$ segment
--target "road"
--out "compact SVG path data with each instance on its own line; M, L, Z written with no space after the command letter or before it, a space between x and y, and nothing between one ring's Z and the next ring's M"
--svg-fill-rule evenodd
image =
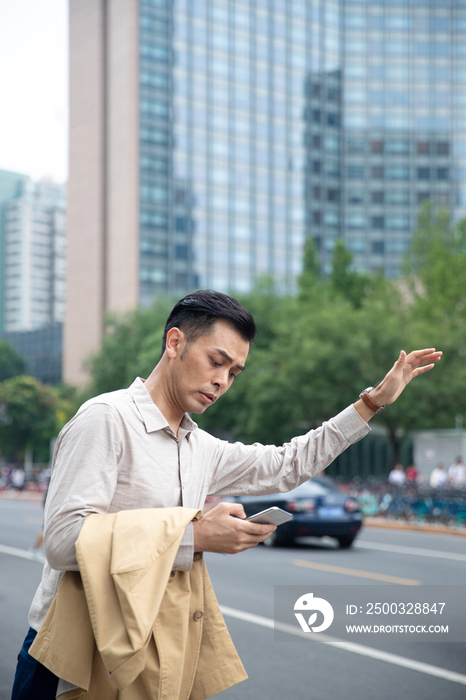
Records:
M463 700L466 696L466 644L437 641L418 643L388 637L376 642L365 640L352 650L314 641L302 641L290 635L290 642L274 641L274 631L266 626L273 619L274 585L380 585L398 579L410 579L421 584L464 585L466 569L466 541L463 537L365 528L351 551L339 550L332 541L311 541L289 549L270 549L259 547L235 556L207 554L206 560L219 602L224 608L225 619L250 679L220 695L225 700L281 700L286 697L301 700L392 700L395 696L408 700ZM27 610L41 576L41 564L17 555L31 547L40 526L42 512L41 503L0 500L0 700L9 700L16 658L27 628ZM5 553L5 546L17 549L16 555ZM373 659L373 650L381 652Z

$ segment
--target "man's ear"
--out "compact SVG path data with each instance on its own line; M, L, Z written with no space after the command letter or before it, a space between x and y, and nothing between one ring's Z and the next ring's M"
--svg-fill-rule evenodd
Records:
M179 328L174 327L169 330L167 334L166 341L166 350L167 354L170 359L174 359L178 356L180 356L186 344L186 337L184 333Z

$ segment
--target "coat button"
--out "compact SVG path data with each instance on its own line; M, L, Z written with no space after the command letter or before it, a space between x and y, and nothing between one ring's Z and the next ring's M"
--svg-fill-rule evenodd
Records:
M199 561L202 557L202 552L195 552L193 556L193 560L195 561Z
M201 611L196 611L193 616L194 620L197 621L201 620L201 619L203 616L203 612Z

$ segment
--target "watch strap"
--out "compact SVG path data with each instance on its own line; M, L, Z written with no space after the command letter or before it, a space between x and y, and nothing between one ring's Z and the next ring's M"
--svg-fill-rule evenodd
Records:
M368 389L366 389L360 393L359 397L365 404L369 408L375 413L379 413L385 409L385 405L380 406L373 401L370 396Z

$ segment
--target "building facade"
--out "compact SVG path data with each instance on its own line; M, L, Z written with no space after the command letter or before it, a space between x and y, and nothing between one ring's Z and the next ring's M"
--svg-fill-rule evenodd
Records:
M5 241L6 209L11 200L21 195L26 184L29 180L29 176L13 172L0 170L0 335L4 330L5 282Z
M292 291L301 268L302 245L308 235L315 239L324 273L330 273L334 242L342 237L354 256L355 268L397 277L415 225L419 203L426 199L448 206L456 219L464 215L466 204L466 103L463 95L466 78L466 1L458 0L138 0L70 0L71 134L67 321L65 331L65 378L78 383L83 381L82 360L100 346L105 312L149 303L156 295L168 292L179 295L195 287L210 287L223 291L246 292L260 275L272 275L284 291Z
M66 195L64 186L61 186L45 179L37 183L25 183L22 193L7 203L5 207L4 234L5 238L4 257L5 284L4 289L4 329L6 333L32 331L63 322L65 298L66 222Z

